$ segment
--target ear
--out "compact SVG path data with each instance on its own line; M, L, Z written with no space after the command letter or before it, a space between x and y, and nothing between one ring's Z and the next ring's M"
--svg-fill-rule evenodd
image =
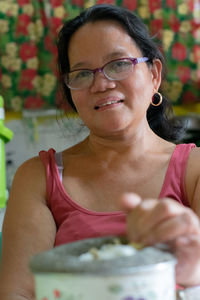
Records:
M154 59L153 62L152 69L151 67L152 78L153 86L155 91L158 91L161 83L162 75L162 64L160 60L158 59Z

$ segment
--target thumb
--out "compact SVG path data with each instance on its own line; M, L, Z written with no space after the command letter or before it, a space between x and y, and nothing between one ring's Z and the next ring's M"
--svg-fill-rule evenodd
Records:
M140 196L134 193L124 193L121 197L121 207L123 211L128 212L135 208L137 206L142 202L142 200Z

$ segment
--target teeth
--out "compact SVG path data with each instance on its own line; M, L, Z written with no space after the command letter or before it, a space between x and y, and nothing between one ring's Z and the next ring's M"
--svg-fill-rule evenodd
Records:
M110 101L105 103L98 106L95 107L98 108L102 107L116 103L123 102L123 100L117 100L115 101Z
M104 104L100 105L101 106L99 107L108 105L119 102L117 101L112 101L108 102Z

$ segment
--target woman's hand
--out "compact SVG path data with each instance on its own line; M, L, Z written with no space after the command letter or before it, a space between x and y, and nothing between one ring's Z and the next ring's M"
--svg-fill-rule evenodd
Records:
M186 286L200 285L200 224L199 219L195 213L190 209L180 204L176 201L168 198L163 198L162 200L152 199L141 199L138 195L132 194L126 194L122 196L122 204L123 208L127 213L127 233L128 237L131 242L141 243L143 245L152 245L158 243L166 243L169 245L176 256L178 262L176 268L176 279L178 284Z

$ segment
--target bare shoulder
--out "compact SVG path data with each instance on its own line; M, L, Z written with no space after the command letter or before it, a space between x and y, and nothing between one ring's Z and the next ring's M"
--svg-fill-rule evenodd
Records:
M198 214L200 217L200 203L199 199L200 189L200 147L196 147L192 149L191 150L187 164L186 175L186 188L189 202L191 206Z
M15 196L22 193L24 194L27 193L32 193L33 195L36 193L45 195L46 187L46 182L45 170L43 165L39 157L34 157L24 162L17 170L13 180L12 187L10 192L11 198L15 193Z
M27 175L32 176L45 174L44 166L43 165L39 156L37 156L29 159L20 165L18 169L17 168L16 176L19 177L22 175L26 175L22 177L25 177Z
M187 171L190 175L190 176L192 175L196 176L200 175L200 147L194 147L193 149L192 147L189 157L188 162Z
M10 219L16 219L20 216L24 223L29 222L29 220L38 220L38 214L40 211L40 215L48 213L49 214L47 205L46 200L46 180L45 169L39 157L34 157L24 162L17 170L9 193L9 197L6 211L5 220Z
M39 157L35 157L28 160L21 165L18 169L15 175L10 192L6 210L5 219L5 224L13 231L20 229L22 232L27 231L28 227L32 229L37 227L43 225L43 230L48 225L50 227L54 226L53 218L47 204L46 199L46 180L45 169Z

